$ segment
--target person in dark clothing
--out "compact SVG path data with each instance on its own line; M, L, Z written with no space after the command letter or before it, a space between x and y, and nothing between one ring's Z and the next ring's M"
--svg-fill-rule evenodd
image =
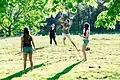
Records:
M35 45L34 45L34 42L32 36L29 34L29 31L27 27L24 28L23 36L21 37L21 52L23 52L24 70L26 69L26 61L27 61L27 55L29 55L30 66L31 65L31 70L33 70L32 52L33 53L32 45L33 45L34 48L35 49ZM31 44L32 43L32 44Z
M56 39L55 41L56 35L55 24L52 24L50 27L49 35L50 39L50 44L52 44L52 38L54 41L55 45L57 45Z

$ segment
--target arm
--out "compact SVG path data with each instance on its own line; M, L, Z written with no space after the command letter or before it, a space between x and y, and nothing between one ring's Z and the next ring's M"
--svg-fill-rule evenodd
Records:
M86 34L86 36L80 34L78 35L84 38L88 38L89 36L89 31L87 31Z
M64 22L62 20L61 25L64 26Z
M80 37L87 38L87 36L81 35L79 35Z
M69 30L69 27L64 28L67 30Z
M89 37L90 33L91 32L87 31L86 37Z
M65 29L68 30L70 29L70 24L68 23L66 23L66 25Z
M35 45L32 37L32 43L35 50Z
M21 37L21 53L23 50L23 37Z

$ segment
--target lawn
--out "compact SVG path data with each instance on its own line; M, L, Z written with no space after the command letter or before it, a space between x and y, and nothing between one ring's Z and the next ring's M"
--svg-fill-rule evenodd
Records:
M82 56L80 59L79 55L83 56L82 55L82 52L77 52L75 48L73 46L69 41L67 38L66 43L65 47L62 43L62 36L57 36L56 40L57 40L58 45L56 46L53 42L53 45L49 45L49 37L47 36L33 36L34 41L36 46L36 50L33 55L34 66L34 70L32 71L30 71L29 66L29 59L27 62L27 68L26 73L28 74L24 74L22 73L23 67L23 62L22 55L19 54L20 50L20 37L11 37L3 39L0 39L0 79L5 80L120 80L120 34L95 34L90 36L90 42L88 46L92 49L89 51L87 51L87 61L85 62L82 61ZM71 37L72 39L79 48L81 49L82 43L82 38L77 35L72 35Z

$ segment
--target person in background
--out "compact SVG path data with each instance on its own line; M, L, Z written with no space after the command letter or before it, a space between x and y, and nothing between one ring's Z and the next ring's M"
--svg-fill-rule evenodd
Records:
M78 34L82 37L83 37L83 41L82 50L84 58L83 60L86 61L87 60L86 53L85 51L89 42L90 30L90 24L86 22L84 25L83 31L83 35Z
M76 46L72 40L70 36L70 31L69 33L70 27L70 21L71 20L67 19L63 22L62 23L61 25L62 29L63 40L63 44L66 45L65 40L66 40L66 36L67 37L76 49L78 51L79 51Z
M50 39L50 44L52 44L52 38L54 41L55 45L57 45L56 38L55 40L56 36L55 24L52 24L50 27L49 35Z

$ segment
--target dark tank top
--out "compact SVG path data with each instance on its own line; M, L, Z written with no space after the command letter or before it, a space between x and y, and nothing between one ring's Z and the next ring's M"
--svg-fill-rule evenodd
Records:
M23 41L23 47L31 47L32 45L31 46L32 37L31 36L27 37L24 37L23 35L24 40Z
M52 27L50 27L50 36L55 36L55 31L56 33L55 27L52 31Z

